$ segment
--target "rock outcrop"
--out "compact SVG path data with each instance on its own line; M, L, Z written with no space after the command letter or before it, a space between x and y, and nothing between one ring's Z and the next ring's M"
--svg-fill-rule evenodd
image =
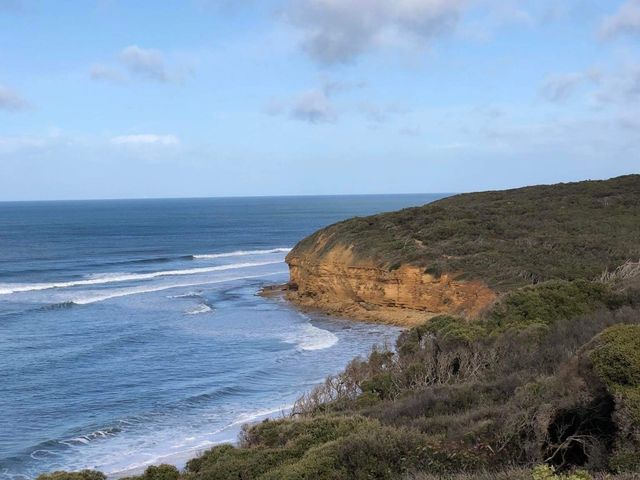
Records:
M484 282L459 280L452 274L433 275L425 272L425 268L409 265L404 265L391 269L376 265L371 261L355 259L348 247L336 246L320 255L321 245L315 244L311 249L297 248L286 257L290 268L290 287L287 294L288 298L302 307L316 309L357 319L378 321L406 326L417 324L432 316L445 313L476 317L496 300L497 295Z

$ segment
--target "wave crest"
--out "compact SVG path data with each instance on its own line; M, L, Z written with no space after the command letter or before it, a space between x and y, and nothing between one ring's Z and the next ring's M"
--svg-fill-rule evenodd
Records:
M17 293L83 286L97 285L120 282L147 280L167 276L179 276L230 270L261 266L271 265L281 263L280 261L268 261L263 262L250 262L188 269L172 270L143 273L97 274L88 279L62 282L23 284L0 284L0 295L7 295Z
M291 251L291 247L282 247L284 248L279 248L260 250L240 250L232 252L219 253L211 254L202 254L192 255L192 258L196 260L207 259L212 259L232 257L243 256L259 255L263 255L279 253L287 253Z
M298 349L305 351L312 351L326 349L335 345L338 341L338 337L333 333L327 330L321 329L309 323L303 325L294 332L288 335L283 340L288 343L296 344Z

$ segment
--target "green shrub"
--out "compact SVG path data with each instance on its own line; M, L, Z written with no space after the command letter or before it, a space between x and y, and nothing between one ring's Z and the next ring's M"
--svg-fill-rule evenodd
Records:
M613 295L607 286L601 283L582 280L570 281L555 280L515 290L509 293L494 306L487 316L487 322L494 329L502 329L515 326L519 328L535 324L549 325L560 320L567 320L590 313L595 310L607 308L608 302L613 300Z
M180 476L179 472L175 466L166 464L162 464L157 466L149 466L145 471L142 477L143 480L177 480Z
M554 467L546 465L539 465L532 470L532 480L592 480L593 478L589 473L583 470L579 470L566 474L557 474Z
M391 373L386 372L377 375L370 379L362 382L361 389L364 394L372 394L383 400L393 398L397 393L397 388L395 384L394 379Z
M311 449L297 462L287 464L264 475L263 480L299 480L304 479L327 480L363 480L376 479L383 480L397 478L399 474L418 469L435 472L453 471L475 461L469 457L438 454L428 447L427 438L417 432L387 427L379 427L356 433Z
M635 325L618 325L605 330L596 340L596 345L590 355L591 360L595 370L604 383L615 392L626 387L640 388L640 327Z
M96 471L92 470L83 470L78 472L73 472L57 471L52 473L46 474L42 474L37 477L37 480L105 480L106 476L101 472Z

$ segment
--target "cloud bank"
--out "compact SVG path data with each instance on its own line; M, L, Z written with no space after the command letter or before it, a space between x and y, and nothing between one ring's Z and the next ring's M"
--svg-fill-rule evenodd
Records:
M405 44L420 48L425 47L433 38L451 31L456 25L467 2L462 0L299 0L289 4L285 14L290 23L300 31L302 38L302 47L314 61L325 66L353 62L361 55L382 46Z
M622 34L633 34L640 35L640 0L629 0L622 5L616 13L605 18L602 25L601 32L604 37L608 38L615 37Z

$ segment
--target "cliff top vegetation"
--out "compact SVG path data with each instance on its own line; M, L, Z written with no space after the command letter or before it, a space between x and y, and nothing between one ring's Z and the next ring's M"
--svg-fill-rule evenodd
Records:
M591 181L456 195L424 206L343 221L316 232L299 243L289 256L310 255L320 259L334 247L339 246L351 249L355 260L371 261L385 268L394 269L404 264L416 265L437 276L443 273L483 280L494 289L503 290L553 279L570 280L595 278L604 271L613 269L627 261L640 259L640 175L630 175L603 181Z

